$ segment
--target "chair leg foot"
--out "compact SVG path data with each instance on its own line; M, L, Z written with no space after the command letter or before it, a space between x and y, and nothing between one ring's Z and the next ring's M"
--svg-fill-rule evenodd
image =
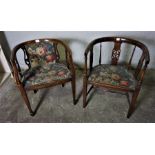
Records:
M35 115L35 112L31 112L30 115L33 116Z
M86 108L87 105L85 104L83 104L83 108Z
M127 116L128 120L130 118L131 114L132 113L128 113Z
M130 118L135 109L135 106L136 102L135 104L136 100L134 103L133 102L131 106L130 104L129 110L127 116L127 118Z

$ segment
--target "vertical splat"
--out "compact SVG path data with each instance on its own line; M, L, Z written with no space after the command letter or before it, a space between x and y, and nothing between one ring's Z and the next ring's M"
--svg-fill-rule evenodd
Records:
M112 57L111 55L112 60L111 64L113 65L117 65L119 57L120 57L121 49L120 50L121 46L120 38L116 38L116 39L113 50L112 51Z

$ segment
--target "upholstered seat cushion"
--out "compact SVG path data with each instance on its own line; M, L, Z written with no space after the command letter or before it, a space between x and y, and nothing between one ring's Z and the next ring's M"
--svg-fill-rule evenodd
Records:
M29 86L41 84L50 83L53 81L62 80L71 78L71 73L67 67L63 64L57 63L53 64L50 64L42 66L36 66L35 68L31 68L30 70L24 72L23 76L22 81L25 87L29 87Z
M136 83L136 81L132 73L127 70L124 66L122 66L116 65L118 66L104 64L103 65L99 65L93 68L93 70L91 72L88 80L92 82L94 82L109 85L123 87L131 89L135 89Z

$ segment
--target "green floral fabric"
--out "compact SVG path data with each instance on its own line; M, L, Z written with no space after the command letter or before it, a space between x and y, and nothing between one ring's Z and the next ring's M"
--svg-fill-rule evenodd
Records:
M124 66L121 66L117 65L119 66L110 65L104 64L106 65L99 65L93 68L93 70L91 72L88 80L93 82L102 83L104 84L116 86L129 88L131 89L135 89L136 81L132 73L127 70Z
M53 81L61 80L71 78L71 73L67 67L63 64L57 63L53 64L50 64L42 66L36 66L35 68L31 68L30 70L24 72L22 80L24 86L27 87L34 85L40 84L49 83Z
M39 65L43 65L52 64L56 62L57 58L58 58L54 48L53 44L48 41L39 41L41 42L32 43L25 45L25 47L29 55L29 57L30 63L32 68L35 67Z

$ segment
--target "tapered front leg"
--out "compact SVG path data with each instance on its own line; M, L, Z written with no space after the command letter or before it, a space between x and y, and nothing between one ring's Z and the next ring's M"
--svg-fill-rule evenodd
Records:
M73 77L71 82L72 88L73 102L74 106L76 103L76 84L75 77Z
M31 116L34 116L35 114L32 109L27 95L26 90L22 87L24 86L19 85L21 86L18 87L22 96L29 111Z
M134 111L135 110L136 102L138 96L140 91L140 89L139 89L137 90L133 93L133 94L132 98L128 112L127 117L127 118L131 118L130 117Z

